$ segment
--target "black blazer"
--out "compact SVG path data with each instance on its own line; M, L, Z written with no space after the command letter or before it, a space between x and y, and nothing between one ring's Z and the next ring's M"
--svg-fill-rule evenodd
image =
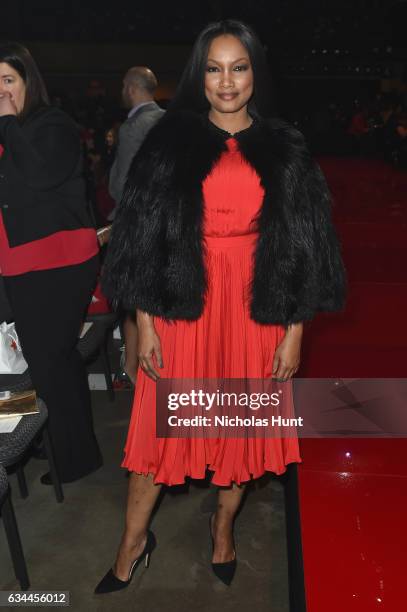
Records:
M204 115L186 111L168 112L150 131L131 164L124 193L113 227L106 258L102 286L114 304L121 304L128 310L139 309L166 319L196 319L201 315L207 286L202 229L203 213L202 182L226 147L227 133L214 127ZM300 132L280 119L265 119L258 117L252 126L236 135L241 152L258 174L265 192L263 202L257 218L258 237L255 251L250 310L252 319L260 323L288 324L312 319L317 311L336 311L344 306L346 279L336 233L332 224L330 195L322 172L311 156Z
M0 205L10 246L16 246L46 237L58 231L94 227L87 208L81 149L78 128L72 119L59 109L51 107L42 107L32 114L21 125L15 116L11 115L0 117L0 143L5 147L0 162Z

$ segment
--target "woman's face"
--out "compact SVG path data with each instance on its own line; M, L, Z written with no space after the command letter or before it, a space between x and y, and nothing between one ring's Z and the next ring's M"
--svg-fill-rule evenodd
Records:
M223 113L234 113L246 106L253 93L253 72L248 52L239 39L232 35L226 34L217 37L210 43L205 73L205 94L213 110Z
M26 90L26 86L24 81L17 71L8 64L4 62L0 62L0 93L8 92L16 108L17 114L21 113L24 107Z

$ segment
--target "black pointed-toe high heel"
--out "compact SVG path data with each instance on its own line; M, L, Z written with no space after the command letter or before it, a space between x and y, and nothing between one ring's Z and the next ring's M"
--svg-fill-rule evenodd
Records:
M237 564L236 553L234 549L234 558L230 561L218 563L211 563L212 568L215 575L225 584L229 586L231 583L235 574L236 566ZM212 533L212 517L215 513L212 513L209 518L209 527L212 544L212 555L214 548L214 541Z
M107 573L97 586L94 592L97 594L107 593L117 591L126 588L130 583L136 568L140 565L141 561L145 558L145 567L148 568L150 556L156 545L156 539L152 531L148 530L147 533L147 538L145 546L142 552L137 559L134 560L130 568L128 580L124 581L118 578L114 573L112 567Z

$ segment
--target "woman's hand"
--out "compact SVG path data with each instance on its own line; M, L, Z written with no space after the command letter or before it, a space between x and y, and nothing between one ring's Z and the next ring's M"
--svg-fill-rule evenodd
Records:
M0 92L0 116L13 115L17 115L17 109L15 104L9 92Z
M300 358L302 335L303 328L302 323L298 323L289 326L283 339L278 346L275 352L273 363L272 377L281 380L286 380L292 377L298 370L300 363Z
M163 368L163 364L160 339L156 331L151 316L139 310L137 312L138 342L138 355L139 365L146 375L156 382L160 375L155 367L153 360L153 355L155 358L159 368Z

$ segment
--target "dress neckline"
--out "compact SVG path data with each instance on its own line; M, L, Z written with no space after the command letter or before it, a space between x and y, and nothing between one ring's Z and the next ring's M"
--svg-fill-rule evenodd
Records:
M218 134L223 136L225 140L234 139L238 138L241 135L247 132L253 128L257 123L257 119L250 115L252 119L251 124L247 127L243 129L233 133L231 133L218 126L211 121L208 116L206 117L209 127L214 130Z

